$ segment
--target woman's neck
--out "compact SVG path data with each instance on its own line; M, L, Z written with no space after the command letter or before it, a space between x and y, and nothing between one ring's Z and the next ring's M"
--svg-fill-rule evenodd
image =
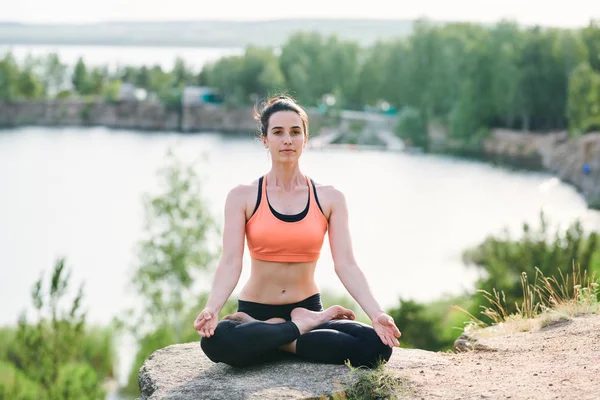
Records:
M305 186L306 184L306 177L301 172L297 164L289 167L287 166L281 166L273 165L267 176L267 182L271 185L281 188L285 191L291 191L298 187Z

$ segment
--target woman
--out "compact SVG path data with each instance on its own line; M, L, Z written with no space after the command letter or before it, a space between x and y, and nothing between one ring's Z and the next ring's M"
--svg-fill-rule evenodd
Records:
M399 345L400 332L391 317L385 313L375 299L361 270L357 265L352 251L346 202L343 194L332 186L317 185L300 171L299 160L308 139L309 127L307 114L293 99L283 96L269 99L254 116L259 122L262 141L272 160L271 171L251 184L238 186L231 190L226 199L223 244L223 253L215 274L209 299L193 324L201 338L201 348L212 361L240 367L282 359L291 352L308 361L337 364L344 364L347 360L354 366L374 367L381 361L389 361L393 347ZM355 321L354 312L339 306L333 306L323 311L318 287L314 279L315 268L327 229L336 272L344 286L371 319L373 327ZM218 321L219 312L238 283L241 269L245 238L251 257L251 276L239 295L237 312Z

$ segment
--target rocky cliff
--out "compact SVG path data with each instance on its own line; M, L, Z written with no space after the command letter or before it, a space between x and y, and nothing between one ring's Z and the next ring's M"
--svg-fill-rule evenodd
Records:
M505 130L494 130L489 138L485 140L483 149L487 158L516 165L527 162L531 166L555 173L560 179L573 185L582 193L591 207L600 208L600 133L593 133L575 138L569 138L567 132L560 132L544 134L523 133Z

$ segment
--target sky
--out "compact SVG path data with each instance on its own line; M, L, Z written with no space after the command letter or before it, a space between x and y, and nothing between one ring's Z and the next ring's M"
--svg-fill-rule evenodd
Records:
M373 0L359 2L352 0L303 0L299 1L265 0L239 0L217 1L189 0L112 0L92 1L70 0L2 0L0 21L35 23L83 23L113 21L150 21L206 19L229 20L259 20L301 18L364 18L413 19L421 17L447 21L495 22L504 18L528 25L535 24L560 27L584 27L592 18L600 19L600 0L576 0L551 2L546 0L417 0L412 2Z

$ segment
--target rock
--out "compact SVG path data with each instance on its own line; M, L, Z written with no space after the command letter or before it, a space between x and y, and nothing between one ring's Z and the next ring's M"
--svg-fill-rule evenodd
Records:
M263 400L276 399L313 399L341 392L353 384L348 366L310 363L301 361L292 357L288 360L247 368L234 368L221 363L214 363L206 357L197 342L170 346L153 353L140 369L139 380L141 399L209 399L213 400L226 399L259 399ZM420 350L411 350L396 348L386 368L396 371L406 368L419 368L448 363L439 353Z
M481 351L489 351L493 352L498 350L484 344L479 343L477 339L471 337L465 334L461 334L454 342L454 352Z

